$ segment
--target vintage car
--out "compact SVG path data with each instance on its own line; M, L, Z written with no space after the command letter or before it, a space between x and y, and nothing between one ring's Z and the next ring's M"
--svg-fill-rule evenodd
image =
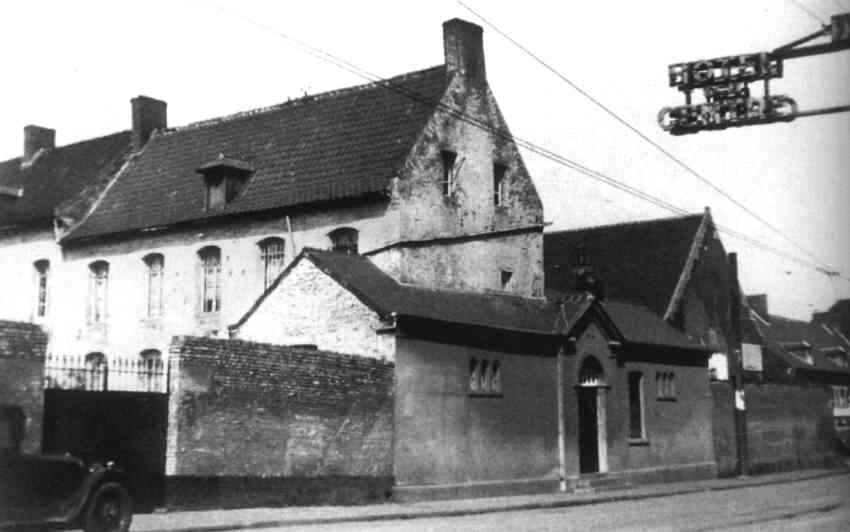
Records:
M35 528L82 528L87 532L127 532L132 519L132 502L125 485L125 474L111 464L85 464L79 459L69 456L34 455L20 452L24 433L24 415L19 407L0 405L0 530L31 530Z

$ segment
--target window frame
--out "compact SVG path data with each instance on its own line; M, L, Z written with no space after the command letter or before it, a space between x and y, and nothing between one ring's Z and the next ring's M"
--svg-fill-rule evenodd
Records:
M469 376L468 395L472 397L502 397L502 384L501 379L503 366L500 360L496 358L486 358L470 357L469 362Z
M48 259L39 259L33 263L35 274L36 293L35 306L35 311L34 315L36 319L41 319L47 317L49 306L49 288L50 262Z
M157 319L162 318L164 311L164 254L155 252L145 255L142 260L145 266L145 317L148 319Z
M627 374L627 393L629 417L628 440L631 443L645 443L647 440L645 418L644 373L639 371L629 371Z
M331 242L331 250L335 252L344 253L348 255L359 255L359 236L360 232L355 228L346 226L337 228L328 233L328 237Z
M200 284L199 289L199 306L200 314L205 315L214 315L220 313L222 306L222 295L223 291L222 280L222 269L223 269L221 248L217 246L211 245L201 248L197 253L199 260L199 280Z
M495 207L500 207L505 206L505 202L507 194L506 187L506 180L508 168L507 165L497 162L493 162L493 202Z
M441 179L441 188L443 197L448 198L453 197L457 183L456 183L458 164L458 152L446 149L440 150L441 170L442 174Z
M677 397L675 381L675 373L671 371L658 371L656 374L656 399L659 401L676 401Z
M110 262L103 260L98 260L88 264L89 275L88 320L90 324L100 324L106 322L109 314L108 295L109 297L109 282Z
M286 240L280 237L273 236L265 238L257 243L260 253L260 259L263 270L263 290L267 289L277 278L283 270L286 262Z

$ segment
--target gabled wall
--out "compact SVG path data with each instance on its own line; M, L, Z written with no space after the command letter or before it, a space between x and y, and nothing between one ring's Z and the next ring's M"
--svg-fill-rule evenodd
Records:
M455 75L441 103L444 107L432 116L412 150L399 177L394 183L389 211L397 213L400 226L400 244L375 256L375 261L401 282L438 287L477 290L501 290L500 269L514 273L507 292L542 298L543 285L542 244L543 210L538 194L513 141L463 120L444 109L454 109L496 131L508 132L507 126L488 87L470 83L461 75ZM442 188L443 170L441 150L457 152L456 189L450 197L445 196ZM506 194L502 206L494 205L493 163L505 165Z
M251 341L278 344L313 344L324 350L355 354L368 357L387 360L394 360L395 340L394 334L379 332L385 325L377 314L354 295L318 268L307 258L302 258L286 275L245 323L238 329L237 338Z

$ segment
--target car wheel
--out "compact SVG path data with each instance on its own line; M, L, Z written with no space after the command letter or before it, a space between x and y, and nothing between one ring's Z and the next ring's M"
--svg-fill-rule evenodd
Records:
M123 486L117 483L111 482L100 485L95 492L86 511L84 527L85 532L128 532L132 518L132 503L128 492Z

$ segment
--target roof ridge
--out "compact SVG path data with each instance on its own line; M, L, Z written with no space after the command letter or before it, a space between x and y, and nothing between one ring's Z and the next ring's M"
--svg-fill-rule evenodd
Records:
M66 144L48 149L41 148L39 151L52 152L76 147L83 144L104 140L111 137L115 137L122 134L127 134L131 133L131 130L127 129L86 139L79 140L72 143ZM14 161L19 161L23 159L23 156L17 156L10 159L0 161L0 165L12 163Z
M288 100L280 103L202 120L179 126L164 129L159 134L164 136L181 132L194 130L275 112L290 107L294 107L351 93L375 88L386 82L399 80L404 81L425 75L430 72L445 67L444 63L427 68L409 72L363 84L340 88Z
M617 222L605 224L584 226L571 229L565 229L554 231L549 231L544 234L550 235L581 232L593 229L604 229L625 226L646 224L660 222L666 222L691 218L702 218L705 213L701 212L690 214L644 220Z

